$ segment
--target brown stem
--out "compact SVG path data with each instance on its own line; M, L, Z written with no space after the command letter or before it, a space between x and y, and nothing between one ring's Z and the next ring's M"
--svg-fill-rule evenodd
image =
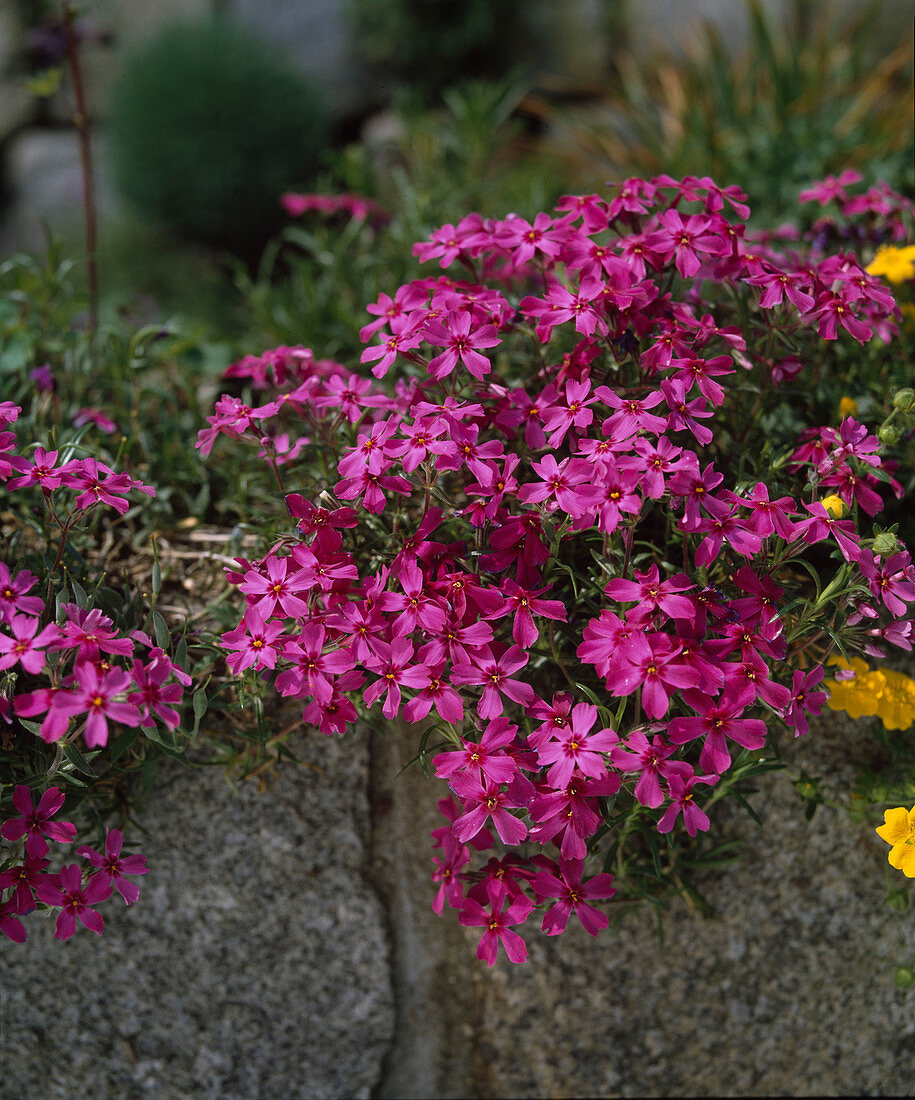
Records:
M74 10L70 0L62 0L62 23L66 43L67 59L75 100L75 109L72 120L78 136L81 163L89 308L89 337L93 339L98 327L99 292L97 262L97 231L93 167L89 121L79 59L78 44L73 27Z

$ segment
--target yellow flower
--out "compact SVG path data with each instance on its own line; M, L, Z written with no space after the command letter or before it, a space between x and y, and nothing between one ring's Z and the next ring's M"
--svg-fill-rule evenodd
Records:
M903 871L906 877L915 878L915 806L910 810L900 807L886 810L884 814L885 824L875 829L879 837L892 846L888 856L888 862L895 868Z
M863 660L856 658L849 663L839 658L833 658L829 663L854 671L855 675L852 679L824 681L823 686L831 693L827 703L830 709L846 711L852 718L879 716L887 730L907 730L915 721L915 681L903 674L890 670L870 670Z
M822 502L828 513L834 518L841 519L847 510L845 503L839 495L831 494L823 499Z
M842 396L839 403L839 413L840 419L849 416L856 416L858 409L857 402L852 398L848 396Z
M882 276L891 283L898 284L915 277L915 244L901 248L889 246L880 249L865 270L872 275Z
M888 669L883 675L885 680L884 689L879 701L878 714L888 730L907 730L915 721L915 682L909 676Z

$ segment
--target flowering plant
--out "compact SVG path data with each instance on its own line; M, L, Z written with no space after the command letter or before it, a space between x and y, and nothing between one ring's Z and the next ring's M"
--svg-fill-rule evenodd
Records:
M492 965L500 943L515 963L527 955L518 927L541 909L543 932L559 935L573 913L592 935L609 923L598 903L682 888L716 801L771 764L780 728L802 735L825 704L824 664L832 652L883 657L888 645L911 650L915 569L894 531L867 530L888 492L903 495L888 447L856 417L803 423L817 414L817 389L844 344L894 347L901 317L888 287L863 266L880 237L859 241L862 254L825 252L815 234L748 232L745 195L712 179L627 179L608 195L564 196L553 214L492 220L473 213L415 245L417 258L465 273L417 278L373 303L361 335L373 379L296 346L241 359L226 374L250 393L221 395L197 446L207 456L221 436L249 445L269 472L285 511L268 552L227 571L246 603L240 623L221 637L231 672L301 702L304 721L327 734L341 733L379 704L383 717L422 725L419 754L451 788L435 840L436 911L455 907L463 924L484 928L478 955ZM883 190L857 210L900 241L913 217L910 202ZM915 402L903 390L892 414L907 416ZM898 369L883 374L885 406Z

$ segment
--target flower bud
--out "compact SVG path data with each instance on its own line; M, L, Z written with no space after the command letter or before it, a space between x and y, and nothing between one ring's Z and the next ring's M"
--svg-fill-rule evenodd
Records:
M888 445L893 445L897 443L901 437L900 431L895 425L889 424L884 424L878 431L878 437L881 443Z
M904 412L910 412L915 410L915 391L911 388L905 388L900 390L894 395L893 402L894 407Z
M898 545L896 537L892 532L886 531L877 535L874 539L872 545L873 552L882 556L889 556L896 552Z
M846 506L842 498L835 494L831 494L822 500L823 505L827 511L832 517L837 519L842 518L846 511Z

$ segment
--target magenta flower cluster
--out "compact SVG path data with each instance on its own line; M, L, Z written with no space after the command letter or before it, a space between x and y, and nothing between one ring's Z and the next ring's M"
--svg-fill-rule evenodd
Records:
M78 846L76 854L87 860L90 866L84 869L75 863L63 866L58 873L48 870L49 839L64 846L74 840L77 828L70 822L52 820L63 807L65 796L57 786L46 789L36 806L26 785L16 785L12 802L18 815L0 824L0 837L19 848L18 856L0 874L0 931L16 943L23 943L28 936L20 918L37 909L39 904L52 910L59 909L54 938L67 939L74 933L77 920L96 934L103 933L103 919L96 906L116 890L128 906L139 898L139 888L125 876L145 875L148 869L143 855L122 855L123 837L118 829L107 829L104 852L100 852L87 845Z
M61 621L52 621L50 605L35 590L39 577L24 568L14 574L6 563L0 560L0 669L15 673L15 693L0 695L0 719L10 723L13 714L26 719L43 717L37 734L46 742L70 741L81 732L88 748L101 748L108 743L110 722L129 727L154 727L157 720L173 730L179 722L177 706L190 679L144 631L134 630L124 637L102 610L64 601ZM153 496L154 489L89 457L58 463L58 452L36 447L31 458L14 452L17 435L10 429L22 411L8 402L0 405L0 477L10 490L39 487L49 516L60 532L61 548L81 514L98 505L107 505L122 515L129 507L127 496L133 489ZM76 493L75 499L61 502L67 491Z
M221 636L230 671L271 677L279 694L302 701L304 721L331 735L356 722L359 705L411 723L433 722L450 747L432 761L452 792L440 805L448 824L435 831L435 909L456 908L463 924L484 929L478 955L492 965L500 942L514 963L527 955L518 927L538 908L546 935L560 934L573 913L591 935L609 922L594 904L614 894L609 873L584 870L610 805L625 803L653 816L660 834L681 825L691 837L710 827L702 802L733 766L735 752L762 750L779 720L800 735L827 698L818 688L827 651L814 643L824 624L850 648L881 655L885 642L911 650L915 568L901 543L881 554L854 519L881 508L880 481L896 489L875 436L853 418L806 433L766 479L738 480L717 469L719 431L745 391L783 386L804 372L805 354L785 355L779 333L807 350L837 338L893 340L899 313L886 287L851 254L828 255L747 231L745 196L708 178L626 180L609 195L565 196L552 214L491 220L475 214L439 229L414 249L420 260L464 267L467 278L438 275L415 280L370 305L362 358L378 381L394 371L394 386L384 387L304 348L279 348L229 369L263 398L257 405L223 394L197 445L207 455L220 435L250 443L273 470L298 531L228 573L246 601L239 626ZM789 567L816 546L837 579L823 598L804 589L807 572ZM839 496L849 508L847 520L823 505L823 496ZM497 845L506 853L474 868L474 856ZM911 217L911 205L895 196L893 218Z

